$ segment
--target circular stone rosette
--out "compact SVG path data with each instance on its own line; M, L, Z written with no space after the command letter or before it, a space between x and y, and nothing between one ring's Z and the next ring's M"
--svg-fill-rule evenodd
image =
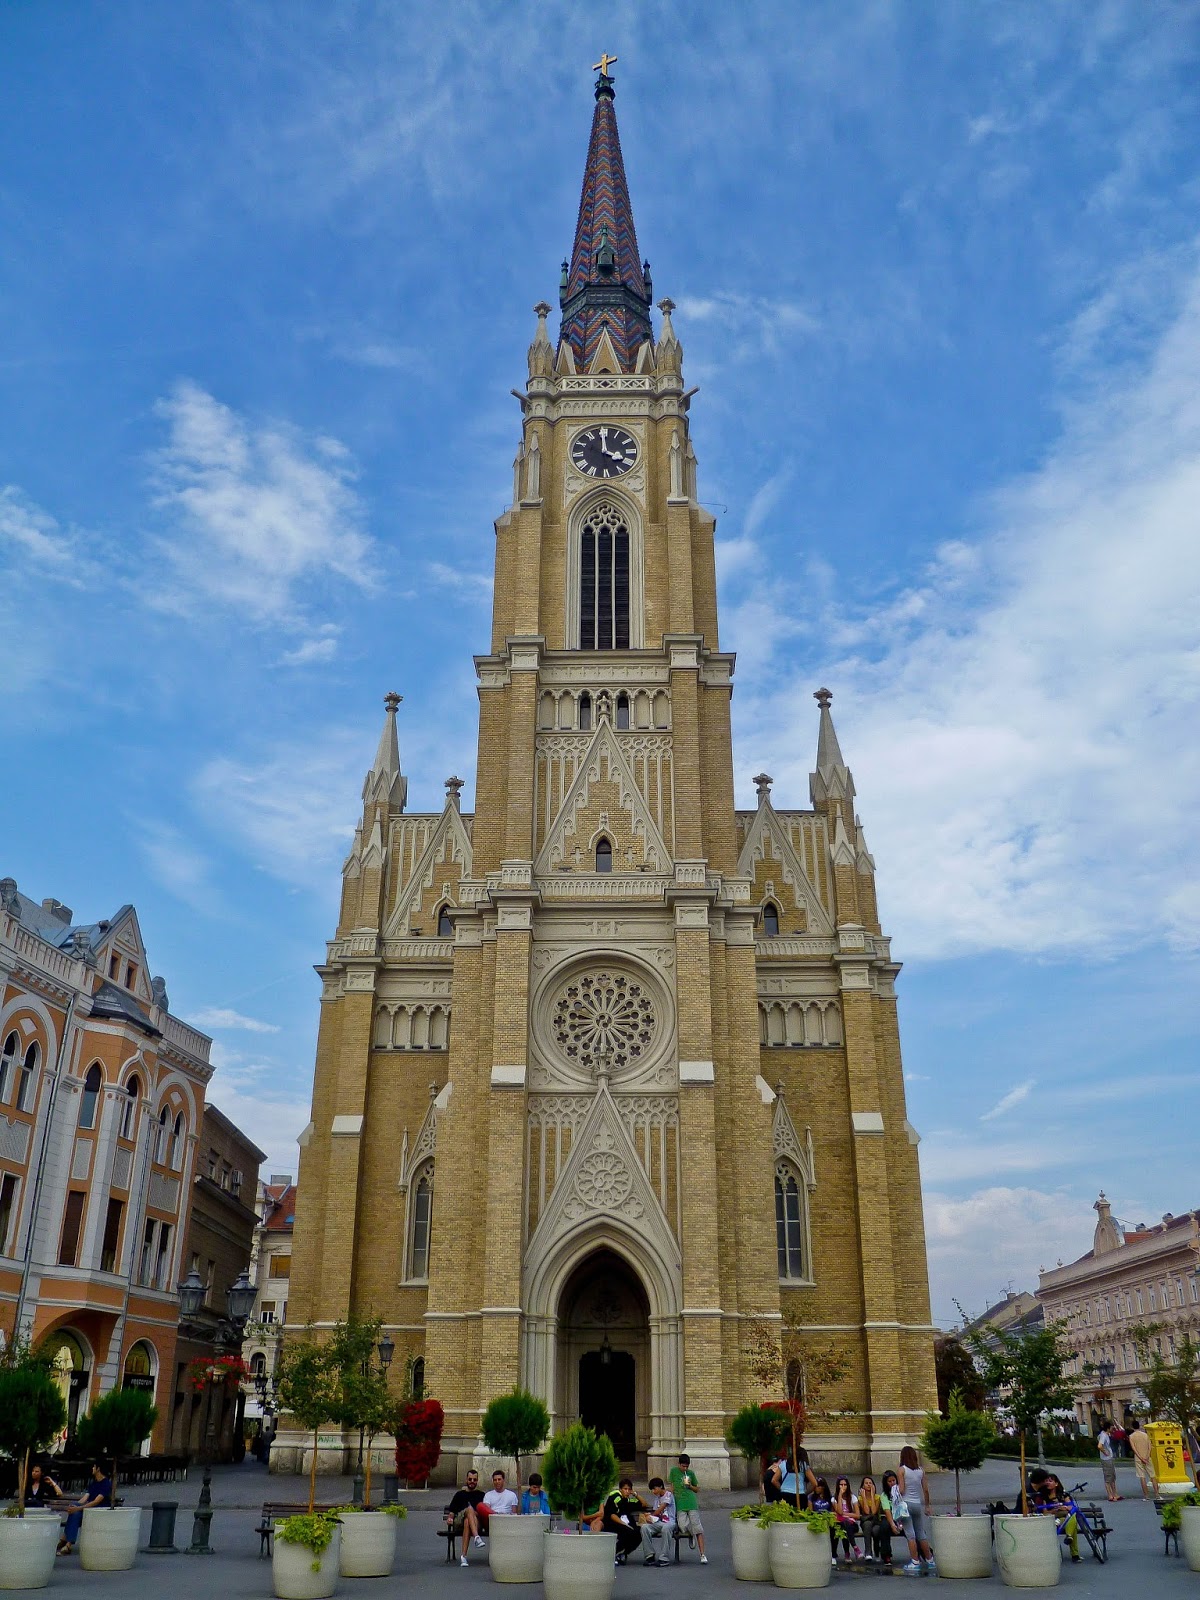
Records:
M634 1068L652 1050L660 1024L657 1008L645 984L633 976L610 969L600 969L575 976L563 986L552 1005L551 1026L556 1046L570 1062L593 1072L600 1067L616 1075Z

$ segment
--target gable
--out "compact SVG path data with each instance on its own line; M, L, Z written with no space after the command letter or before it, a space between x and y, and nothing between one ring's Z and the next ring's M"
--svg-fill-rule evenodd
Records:
M603 831L614 845L614 872L647 869L660 874L672 871L673 859L607 718L602 718L549 830L534 867L537 872L546 874L567 866L583 871L592 871L596 836Z
M764 897L759 879L765 883L766 876L761 869L767 860L777 861L780 882L772 881L775 897L783 899L781 883L789 886L794 908L805 913L807 930L832 937L833 925L822 904L818 891L804 868L783 824L767 800L748 824L737 868L738 875L751 878L760 890L758 898Z
M412 874L402 890L384 931L386 937L404 936L414 924L427 933L431 931L424 922L444 899L456 900L459 881L471 875L472 847L461 814L455 806L446 806Z

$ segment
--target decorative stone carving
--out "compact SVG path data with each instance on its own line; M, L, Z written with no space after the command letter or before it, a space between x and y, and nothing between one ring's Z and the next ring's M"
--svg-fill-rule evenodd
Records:
M608 1129L602 1129L594 1136L593 1147L582 1159L575 1173L572 1198L567 1201L564 1212L570 1217L576 1217L589 1210L604 1211L619 1210L632 1218L639 1218L645 1209L637 1200L632 1207L627 1206L633 1185L632 1174L616 1147L616 1143Z
M624 974L603 970L581 976L566 985L554 1007L554 1038L567 1057L593 1069L601 1053L609 1058L610 1069L618 1073L640 1058L652 1044L659 1023L655 1009L643 986Z

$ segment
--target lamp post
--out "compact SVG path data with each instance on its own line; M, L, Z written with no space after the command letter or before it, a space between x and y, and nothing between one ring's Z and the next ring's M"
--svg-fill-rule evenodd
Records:
M187 1553L199 1554L212 1553L209 1539L212 1516L211 1487L212 1446L211 1442L212 1392L218 1380L214 1370L210 1370L205 1386L205 1414L202 1437L203 1480L194 1517L192 1541ZM247 1273L244 1268L226 1294L227 1316L218 1320L213 1334L214 1356L227 1351L236 1352L240 1349L246 1323L253 1308L257 1292ZM178 1287L181 1326L196 1320L203 1313L208 1289L194 1267Z
M359 1505L363 1504L365 1485L364 1460L365 1432L364 1427L360 1426L360 1432L356 1471L352 1483L352 1505ZM395 1341L384 1331L375 1348L379 1362L381 1372L385 1379L395 1354ZM370 1355L362 1363L363 1377L370 1376Z

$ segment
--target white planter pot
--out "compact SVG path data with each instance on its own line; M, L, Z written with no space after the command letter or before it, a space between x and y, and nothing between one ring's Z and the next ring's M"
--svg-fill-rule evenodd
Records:
M610 1600L615 1576L616 1534L602 1533L573 1534L547 1531L543 1536L543 1581L546 1600Z
M533 1583L542 1581L544 1537L549 1527L550 1518L543 1514L491 1516L488 1529L489 1561L493 1579L507 1583Z
M832 1571L830 1541L826 1532L814 1533L802 1522L770 1524L768 1531L768 1543L771 1572L774 1585L787 1588L817 1588L829 1585Z
M962 1516L936 1515L932 1517L932 1543L939 1576L951 1579L989 1577L992 1573L991 1522L985 1515L968 1515Z
M386 1513L368 1511L342 1514L340 1532L340 1574L344 1577L375 1577L391 1575L396 1553L398 1518Z
M768 1538L768 1529L760 1526L757 1521L731 1517L732 1562L735 1577L742 1581L761 1582L772 1582Z
M1061 1571L1061 1557L1058 1545L1057 1527L1053 1517L1038 1515L1023 1517L1019 1515L1002 1515L995 1518L995 1549L997 1564L1004 1582L1011 1587L1047 1587L1058 1585Z
M288 1543L280 1539L277 1530L273 1542L272 1569L274 1593L278 1600L327 1600L335 1594L338 1583L342 1529L340 1525L334 1528L332 1543L318 1556L306 1546ZM314 1562L319 1570L313 1571Z
M140 1542L141 1507L94 1507L84 1511L78 1548L81 1566L86 1570L98 1571L127 1570L133 1567Z
M1181 1506L1181 1541L1184 1555L1191 1570L1200 1572L1200 1506Z
M41 1511L27 1514L23 1519L0 1516L0 1590L43 1588L48 1584L55 1565L55 1553L61 1530L57 1516Z

